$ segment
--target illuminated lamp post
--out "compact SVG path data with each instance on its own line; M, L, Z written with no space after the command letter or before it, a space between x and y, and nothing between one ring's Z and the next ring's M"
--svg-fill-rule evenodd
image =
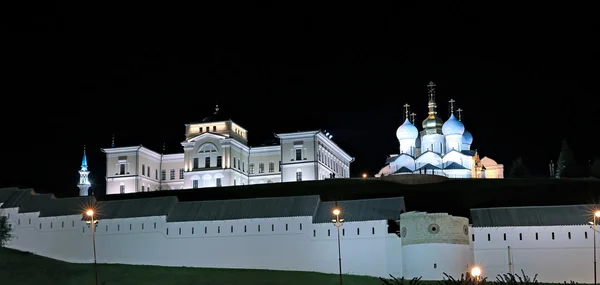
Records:
M362 178L367 178L367 174L365 173L363 173L362 176Z
M594 278L594 284L597 284L597 266L596 239L596 232L598 231L596 227L597 222L597 218L600 217L600 211L596 211L593 216L593 222L589 222L592 224L593 232L593 252L594 256L593 258Z
M341 211L338 207L333 210L333 214L337 217L333 220L334 224L337 229L338 254L339 266L339 277L340 285L342 285L342 269L341 252L340 231L340 227L341 227L344 220L340 218Z
M471 270L471 276L474 277L476 282L478 282L480 281L480 277L482 272L480 267L473 267Z
M98 285L98 277L97 264L96 251L95 236L95 232L96 224L99 222L93 218L95 213L92 209L86 211L86 215L90 217L91 219L90 221L86 221L86 223L90 225L92 233L93 248L94 262L95 282L96 285Z

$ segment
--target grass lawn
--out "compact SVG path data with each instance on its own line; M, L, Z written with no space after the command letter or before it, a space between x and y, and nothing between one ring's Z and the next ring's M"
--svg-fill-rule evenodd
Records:
M114 285L122 285L126 284L145 285L155 284L166 285L209 285L233 285L237 284L252 285L273 285L277 284L294 285L304 285L311 284L320 285L339 285L339 276L334 274L328 274L305 272L256 270L219 269L123 265L110 265L98 264L99 284ZM46 285L79 285L94 284L94 269L92 264L72 264L38 256L32 254L8 249L0 248L0 284L15 285L41 284ZM344 275L344 285L380 285L381 283L377 278L361 276Z

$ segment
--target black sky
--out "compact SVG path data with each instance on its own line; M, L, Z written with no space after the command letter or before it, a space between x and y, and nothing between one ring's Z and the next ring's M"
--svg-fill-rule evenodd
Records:
M167 3L162 6L99 6L63 3L37 7L3 9L3 55L0 62L5 74L0 78L3 107L0 117L3 123L1 186L34 187L38 191L75 194L83 145L87 145L90 167L94 180L102 193L105 163L100 148L110 146L111 136L115 134L117 146L143 145L158 151L165 142L167 153L180 152L185 123L197 121L211 114L217 100L223 113L250 131L250 145L258 145L278 132L325 129L333 134L333 140L357 159L351 166L354 177L364 172L374 174L384 165L386 155L399 152L395 132L404 119L402 105L409 103L421 122L427 111L427 82L436 81L439 113L444 120L448 115L448 100L453 98L464 111L463 122L474 137L473 148L505 165L507 172L514 158L522 156L533 173L545 176L549 160L558 158L561 139L567 137L583 163L600 154L593 138L598 135L597 75L598 55L590 7L466 7L450 4L439 6L361 3L369 6L292 6L254 5L218 7L188 7Z

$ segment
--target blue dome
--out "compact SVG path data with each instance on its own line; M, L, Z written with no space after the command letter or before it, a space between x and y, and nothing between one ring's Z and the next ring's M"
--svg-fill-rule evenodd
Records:
M398 140L409 139L413 139L413 140L417 138L419 134L418 130L407 118L404 122L397 130L396 135Z
M465 129L463 123L456 119L456 117L452 114L451 114L449 119L444 123L442 127L442 131L444 135L454 135L458 134L461 135L464 133Z
M473 141L473 137L471 133L469 131L465 130L462 137L462 142L463 144L467 144L471 145Z

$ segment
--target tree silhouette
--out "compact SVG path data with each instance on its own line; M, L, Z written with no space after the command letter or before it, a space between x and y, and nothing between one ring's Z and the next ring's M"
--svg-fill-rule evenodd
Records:
M596 157L593 161L590 167L590 175L597 178L600 178L600 157Z
M566 139L563 139L561 149L557 163L556 178L561 178L576 177L581 176L581 172L577 164L574 153L567 143Z
M521 157L519 157L514 160L509 174L509 178L522 178L529 177L529 172L526 166Z
M12 229L8 223L8 219L4 216L0 216L0 247L2 247L6 245L13 237L12 233L11 235Z

